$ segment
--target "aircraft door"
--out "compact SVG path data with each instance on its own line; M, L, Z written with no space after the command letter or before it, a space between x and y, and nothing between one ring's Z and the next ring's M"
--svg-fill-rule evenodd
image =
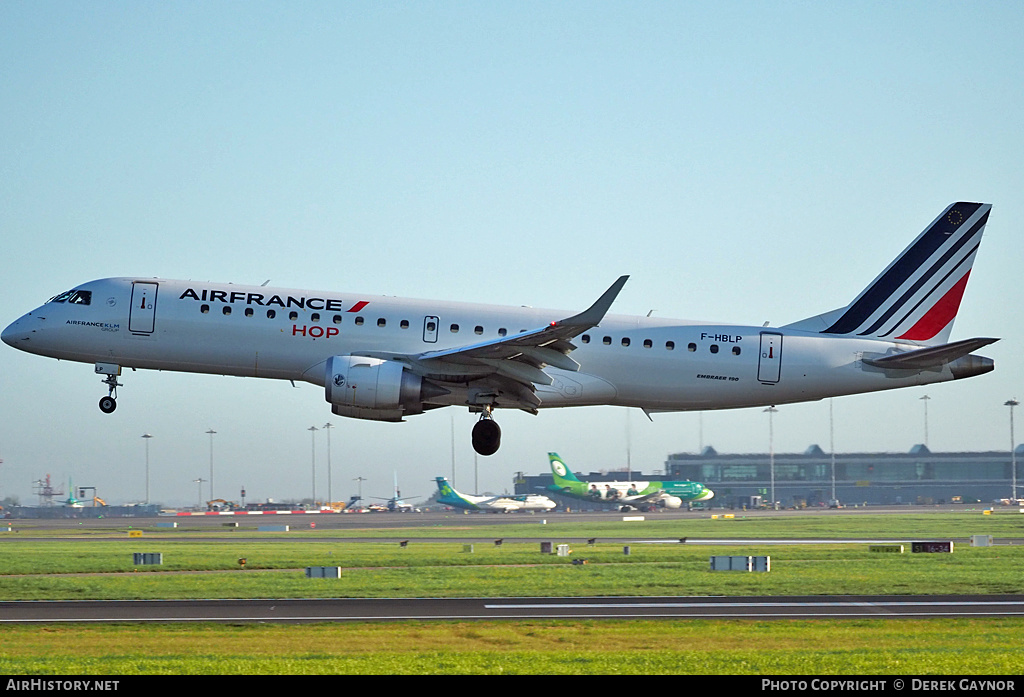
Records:
M760 349L758 369L758 380L762 383L773 384L779 382L781 373L781 359L783 334L771 332L761 332L760 337Z
M436 343L438 336L439 318L435 316L426 316L424 320L423 341L427 343Z
M129 317L129 331L133 333L146 334L153 333L155 326L155 309L157 298L158 284L154 282L133 282L131 303Z

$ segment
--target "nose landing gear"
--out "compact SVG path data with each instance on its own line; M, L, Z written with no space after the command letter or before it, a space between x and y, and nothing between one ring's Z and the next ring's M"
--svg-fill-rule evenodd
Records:
M111 413L115 410L117 405L116 400L116 388L122 384L118 383L115 375L109 375L103 382L109 386L109 392L108 396L101 398L99 402L99 407L102 412L107 414Z
M106 414L112 413L116 408L116 388L123 385L116 380L120 374L120 365L104 364L97 363L95 367L95 373L107 375L102 382L108 386L108 396L101 398L99 402L99 407L102 412Z

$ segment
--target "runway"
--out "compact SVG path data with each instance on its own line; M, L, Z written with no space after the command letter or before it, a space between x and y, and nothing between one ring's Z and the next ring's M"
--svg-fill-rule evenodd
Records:
M924 507L900 506L879 506L841 509L759 510L660 510L654 513L606 511L495 514L454 511L433 511L418 513L317 514L269 515L228 515L137 517L99 517L84 516L81 509L64 509L68 517L56 518L23 518L2 521L28 531L32 529L52 530L59 529L121 529L127 527L150 527L162 523L177 523L180 528L205 530L222 529L233 524L250 528L270 524L285 524L297 529L340 530L365 528L382 529L396 529L438 526L471 526L484 528L512 524L538 524L565 522L620 522L625 517L643 516L648 521L703 520L716 513L730 513L739 518L786 518L812 516L853 517L864 515L919 513L963 512L974 510L966 506L945 505Z
M436 620L623 619L744 619L771 620L856 618L1007 617L1024 615L1024 595L1005 596L820 596L792 597L596 597L554 598L424 598L137 601L50 601L0 602L0 623L107 623L111 622L164 623L222 622L233 623L296 623L362 621Z

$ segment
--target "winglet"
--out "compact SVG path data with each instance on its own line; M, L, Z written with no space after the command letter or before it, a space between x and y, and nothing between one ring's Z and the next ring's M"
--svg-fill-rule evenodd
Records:
M581 327L585 330L598 325L605 315L628 279L629 275L623 275L618 278L592 306L583 312L552 324L559 326L568 326Z

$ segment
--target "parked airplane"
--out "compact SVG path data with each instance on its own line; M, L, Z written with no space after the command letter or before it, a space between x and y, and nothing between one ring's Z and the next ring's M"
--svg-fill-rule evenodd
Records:
M438 503L468 510L476 510L506 513L516 511L550 511L558 505L546 496L531 494L527 495L497 496L492 495L476 496L457 492L444 477L435 477L439 490Z
M596 405L638 407L647 413L765 406L926 384L974 376L993 370L993 360L970 353L997 339L977 338L947 343L991 205L964 202L951 204L847 307L777 328L741 326L606 314L628 277L623 275L587 310L578 314L549 310L134 277L104 279L85 283L59 295L9 325L1 339L15 348L49 357L92 364L109 390L99 408L112 413L122 369L148 369L300 380L322 386L335 415L391 422L443 406L463 406L481 415L472 432L477 453L492 455L500 445L500 429L492 417L496 408L517 408L535 415L541 408Z
M406 502L397 495L396 496L388 499L380 497L372 497L386 502L380 506L388 512L400 512L404 513L409 512L417 512L416 507ZM372 511L373 504L370 505Z
M395 473L395 479L394 488L395 494L392 498L374 497L370 497L387 502L380 506L390 512L415 512L419 511L412 505L403 500L398 487L397 478L397 473ZM370 504L370 509L374 511L374 504ZM411 498L416 499L421 497L417 496Z
M547 487L549 491L581 500L619 505L621 509L651 509L660 508L679 509L685 503L710 500L715 494L701 483L689 481L645 481L633 479L625 481L607 481L592 483L582 481L570 470L556 453L548 453L554 483Z

